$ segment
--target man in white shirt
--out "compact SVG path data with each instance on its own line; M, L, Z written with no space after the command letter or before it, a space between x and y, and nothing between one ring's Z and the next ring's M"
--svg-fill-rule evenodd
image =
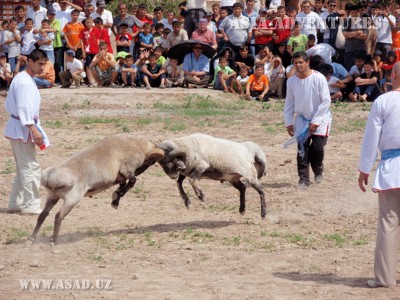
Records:
M325 25L323 21L318 14L312 11L311 10L311 5L310 1L306 0L304 1L303 1L301 6L302 8L302 12L298 13L296 17L296 21L301 25L301 33L306 35L313 34L316 38L316 42L318 42L317 39L317 30L322 29L320 28L325 28Z
M112 13L104 8L107 6L104 0L100 0L96 2L96 11L89 15L93 18L93 20L98 17L100 17L103 21L103 26L108 29L109 36L111 36L112 32L111 29L113 25L113 20Z
M378 149L381 153L381 159L376 169L375 179L372 188L373 192L378 192L379 208L377 235L375 254L375 262L374 267L375 279L367 282L370 287L384 287L393 288L396 284L396 273L398 250L400 239L400 132L398 129L400 125L400 107L398 104L399 100L400 80L400 63L398 62L393 66L391 77L393 91L383 94L375 100L371 108L366 127L362 144L359 165L359 176L358 181L360 189L365 193L366 189L364 185L368 184L368 179L377 157Z
M28 64L26 70L19 73L12 81L6 100L5 106L10 117L6 124L5 137L9 139L15 157L16 165L16 176L14 180L8 208L10 212L20 212L23 214L41 214L41 205L39 192L41 173L40 166L36 158L35 144L42 149L46 148L49 144L47 137L40 125L39 114L41 97L38 89L34 81L33 77L42 72L47 62L46 54L43 50L35 49L28 57Z
M374 5L371 10L372 14L373 21L377 30L377 40L376 49L382 51L382 60L386 61L387 57L387 53L391 50L392 42L392 30L396 28L396 19L393 15L389 14L390 10L390 5L381 5L380 10L377 5Z
M310 69L309 64L310 63L308 55L303 51L299 51L294 54L293 58L296 74L288 79L287 84L287 92L284 110L284 115L285 125L289 135L293 137L285 144L285 147L292 143L297 142L298 146L297 163L299 179L299 188L307 188L310 184L309 168L310 164L314 175L315 184L323 182L323 172L324 146L326 145L331 125L332 117L330 111L330 106L331 102L328 84L326 78L321 74Z
M32 6L28 8L26 16L31 19L33 20L34 28L36 29L40 29L41 27L41 23L43 19L46 19L47 11L47 9L41 6L40 5L40 0L32 0Z

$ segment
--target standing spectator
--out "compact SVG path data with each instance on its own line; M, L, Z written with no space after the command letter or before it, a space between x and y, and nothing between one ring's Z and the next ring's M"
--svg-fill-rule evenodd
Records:
M77 19L80 23L80 13L82 10L81 6L76 5L71 2L67 1L60 1L60 10L56 10L56 14L55 18L59 20L60 20L61 28L61 35L63 35L63 31L64 27L67 23L71 22L72 18L72 12L77 10L78 14L78 19Z
M157 23L161 23L163 24L166 19L165 19L164 15L164 11L162 7L158 6L153 9L154 18L153 21L154 26L155 25L159 24Z
M254 0L246 0L246 6L243 12L243 15L249 18L250 23L252 27L253 28L254 28L256 24L256 20L258 17L258 10L257 12L254 8L255 2ZM249 48L252 55L254 56L256 55L255 42L255 38L253 32L252 33L252 39L251 37Z
M24 30L25 26L26 12L25 7L21 5L19 5L15 7L15 17L17 20L17 29L21 31Z
M221 8L227 10L228 14L228 15L232 15L235 7L236 0L221 0L220 4ZM243 9L243 6L242 7Z
M186 54L184 58L183 65L183 69L185 76L185 82L189 88L205 87L206 88L208 87L209 79L210 79L209 74L209 60L202 52L203 49L201 44L194 44L193 48L193 52Z
M128 14L127 4L123 3L118 4L118 12L119 14L115 17L114 17L112 30L115 36L120 32L120 28L121 24L127 24L128 28L128 33L132 35L132 38L137 36L133 34L133 27L136 26L136 28L142 28L143 24L135 15L132 15ZM138 30L136 34L140 33L139 32Z
M53 47L54 33L52 32L47 32L50 28L50 21L46 19L42 21L42 27L39 31L35 36L35 40L36 39L40 49L42 49L46 54L51 64L54 64L54 51Z
M211 12L207 12L205 15L205 19L207 20L207 29L211 30L214 34L214 36L217 32L217 30L218 30L216 25L214 21L212 21L212 16Z
M345 42L344 65L349 71L354 62L354 60L357 55L361 55L366 56L366 46L365 41L368 35L368 29L363 27L363 25L359 16L358 6L353 4L350 8L350 18L348 18L348 22L347 27L343 29L343 34L345 38Z
M381 5L380 10L375 6L372 7L373 21L375 26L377 30L377 40L376 49L382 51L382 58L385 62L387 58L387 53L391 50L392 42L393 42L392 37L392 30L396 28L396 19L393 15L389 14L390 10L390 5Z
M259 14L261 15L256 19L255 24L255 26L253 26L253 34L255 37L255 41L256 53L258 53L263 47L267 46L272 50L273 50L273 46L272 37L274 33L274 30L272 22L267 16L267 11L265 8L261 8Z
M64 52L63 45L61 37L61 21L55 18L56 13L52 6L47 11L47 17L50 22L50 29L47 30L47 32L52 32L54 35L53 45L54 59L54 68L56 76L55 83L60 83L59 72L61 72L63 68L64 60L63 62Z
M41 27L41 23L43 19L46 19L47 11L47 9L41 6L40 5L40 0L31 0L32 6L29 7L26 14L27 18L29 18L33 20L33 25L35 29L40 29Z
M374 269L375 276L374 280L368 280L367 285L373 288L380 287L394 288L396 284L396 275L399 240L400 197L399 190L400 183L398 174L400 141L400 131L398 130L400 123L400 107L398 104L398 90L400 87L400 63L397 63L392 72L392 76L393 91L382 95L375 101L371 108L366 127L362 144L358 168L359 172L358 182L361 190L365 193L370 173L376 160L378 153L378 148L381 153L381 160L378 165L376 171L375 180L371 191L378 192L378 200L379 207L378 222Z
M124 23L121 23L119 26L119 32L116 36L116 39L117 53L122 51L127 52L128 52L129 54L132 41L132 37L130 33L128 31L128 24Z
M63 29L62 30L64 34L65 43L67 51L69 49L74 51L76 53L76 57L80 60L83 56L82 41L80 37L81 32L84 28L83 24L79 22L78 21L79 15L79 11L74 9L71 13L71 18L72 16L71 22L65 25Z
M9 139L14 154L16 165L16 175L10 196L9 204L8 208L10 212L20 212L23 214L33 214L37 215L41 213L41 206L39 193L41 172L40 166L36 158L35 144L42 149L49 145L48 140L40 124L39 116L41 97L33 78L36 75L42 72L47 60L46 55L42 50L38 49L32 52L29 56L26 71L20 73L16 76L11 84L6 100L6 109L11 118L6 122L5 137ZM17 23L14 19L15 27L16 28Z
M216 38L214 32L207 28L207 19L203 18L199 20L199 28L193 32L191 38L192 40L196 40L210 45L211 46L216 50L217 50L217 43Z
M305 52L301 51L296 53L293 57L296 74L288 79L287 84L287 91L284 112L285 125L289 135L293 137L290 141L298 144L297 164L299 179L299 188L306 188L310 185L309 164L314 174L314 181L320 184L323 180L323 171L324 147L327 143L328 135L330 130L332 117L329 109L331 101L327 81L323 75L310 69L309 64L310 63L308 55Z
M198 21L205 16L205 6L206 0L188 0L190 1L186 1L186 14L184 27L190 37L192 34L192 32L198 28Z
M8 63L9 61L11 67L11 71L14 72L18 57L20 55L21 47L21 39L20 32L17 28L17 20L13 18L12 18L9 23L9 28L4 32L3 36L4 40L4 44L7 45L8 55Z
M103 25L103 21L101 18L97 17L97 18L92 21L94 21L94 25L99 31L99 42L105 42L108 46L108 51L109 53L113 53L113 50L110 39L109 30L105 29Z
M336 12L336 0L329 0L328 3L328 9L320 14L320 18L321 18L324 24L324 27L320 29L321 33L323 34L322 38L322 42L325 43L329 43L330 33L330 27L328 23L331 22L333 17L338 18L338 14Z
M296 22L286 15L286 10L284 6L278 6L277 11L276 17L273 20L274 35L272 36L275 48L282 43L285 42L287 43L290 37L291 33L291 29L293 28L294 24L294 22Z
M368 32L367 33L367 38L365 41L366 45L366 49L367 55L372 55L375 51L377 43L377 31L375 26L370 15L366 14L363 14L362 17L363 23L367 25Z
M220 4L218 3L214 3L212 6L212 21L216 23L214 24L218 24L218 21L219 23L221 17L220 12Z
M143 31L139 34L138 41L139 45L138 50L152 50L154 46L154 41L153 34L150 33L151 29L151 25L149 23L145 23L143 26Z
M179 21L174 21L173 24L173 31L169 33L166 40L165 41L165 45L162 46L168 51L172 46L173 46L181 42L188 40L188 34L185 29L181 29L181 22Z
M80 83L84 76L85 76L84 67L81 61L75 58L75 52L72 50L67 50L66 53L66 71L62 71L59 75L62 83L61 88L69 88L73 82L75 84L76 88L80 88Z
M301 51L305 51L308 39L306 35L301 33L301 31L300 24L296 21L294 25L293 31L293 35L290 37L287 45L287 49L290 55L292 56L297 52Z
M167 11L167 18L164 18L162 24L163 22L164 28L168 28L172 30L173 22L178 19L175 18L175 14L174 12L170 10L171 11Z
M21 54L27 56L35 49L35 45L36 41L34 33L33 22L33 20L29 18L28 17L25 21L24 31L21 35L21 40L22 38L21 45Z
M296 17L296 21L300 24L301 28L301 33L302 33L306 35L313 34L316 38L317 36L317 31L320 29L325 27L325 26L322 20L318 14L312 11L311 10L311 5L310 1L306 0L301 3L302 12L298 13Z
M237 55L239 52L239 48L246 43L250 42L252 35L252 27L248 18L241 13L243 9L242 4L238 3L233 3L233 14L226 17L220 24L219 29L223 35L226 45L231 48Z
M9 45L5 44L5 31L9 29L9 22L8 20L4 20L1 24L0 37L0 52L2 52L6 55L6 59L8 56L8 46Z
M99 17L103 20L103 25L108 31L109 36L111 36L112 30L111 32L111 28L113 25L113 20L112 13L104 8L107 6L104 0L98 0L96 3L96 10L90 16L93 20Z
M87 74L89 84L94 87L98 87L96 85L97 80L92 77L92 73L90 69L90 66L94 58L99 52L99 43L100 33L98 29L94 27L93 21L91 17L85 18L85 23L86 27L80 32L79 37L83 49L82 54L82 58L85 59L85 70ZM108 50L108 45L103 42L104 45L107 45Z

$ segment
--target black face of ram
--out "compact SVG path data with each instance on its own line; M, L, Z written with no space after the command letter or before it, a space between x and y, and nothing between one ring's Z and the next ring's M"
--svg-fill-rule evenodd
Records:
M183 158L179 157L171 158L166 155L159 163L163 169L166 174L172 179L177 179L179 175L179 174L182 170Z

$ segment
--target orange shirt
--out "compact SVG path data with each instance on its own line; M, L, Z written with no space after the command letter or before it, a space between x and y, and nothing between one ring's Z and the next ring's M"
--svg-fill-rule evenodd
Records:
M65 35L66 38L68 39L69 43L72 47L76 47L80 41L79 35L82 29L83 31L84 27L82 23L76 22L78 23L72 24L73 23L68 23L64 26L63 31Z
M395 30L397 31L392 32L392 37L393 41L392 46L393 49L400 49L400 30Z
M250 83L250 90L257 91L263 91L265 87L265 86L269 84L269 81L267 76L263 74L261 77L257 78L255 74L251 74L253 75L250 75L248 83Z

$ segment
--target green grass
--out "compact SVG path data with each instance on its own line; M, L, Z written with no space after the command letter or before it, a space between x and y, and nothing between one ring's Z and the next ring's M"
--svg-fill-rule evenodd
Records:
M337 125L337 129L339 132L343 132L348 133L356 131L363 131L365 128L366 124L366 120L358 119L357 119L346 120L345 124L342 124L342 122Z
M5 243L7 245L15 243L20 241L25 238L29 236L29 234L27 230L20 228L13 228L15 227L11 228L11 232L8 232L7 235Z
M78 124L88 125L95 124L122 124L126 121L120 118L111 118L99 117L83 116L85 117L80 117L78 120Z
M328 234L324 235L325 239L329 240L334 242L336 247L342 247L348 242L347 238L343 235L336 233L332 234Z
M3 174L10 174L15 173L16 169L15 168L15 164L14 160L10 159L8 159L5 163L3 168L0 173Z

